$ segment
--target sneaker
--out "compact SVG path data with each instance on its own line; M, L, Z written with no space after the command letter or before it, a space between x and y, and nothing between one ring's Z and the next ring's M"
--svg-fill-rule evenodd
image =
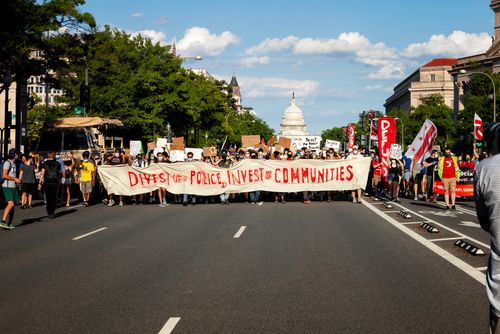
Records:
M115 203L114 200L112 200L108 202L107 206L110 207L114 206Z
M451 208L452 210L456 210L456 206L454 205L452 205Z
M361 204L362 202L361 198L360 200L359 198L357 201L358 204Z
M104 205L108 205L108 199L103 199L102 202Z
M86 207L90 206L89 205L88 202L84 201L83 205Z
M119 204L120 207L123 207L124 205L123 201L120 201Z
M445 210L450 210L450 206L446 205Z
M354 197L352 200L352 203L356 203L356 199Z
M183 201L182 205L185 206L189 205L188 204L187 202Z
M286 204L286 201L284 200L283 199L281 203L283 204Z
M400 202L399 198L395 198L394 201L396 203L400 203Z
M11 230L9 229L11 229L6 223L2 221L1 223L0 221L0 228L7 229Z
M263 201L260 201L258 202L255 203L260 206L263 205Z
M415 196L414 199L414 201L418 201L419 197L418 199L418 196Z

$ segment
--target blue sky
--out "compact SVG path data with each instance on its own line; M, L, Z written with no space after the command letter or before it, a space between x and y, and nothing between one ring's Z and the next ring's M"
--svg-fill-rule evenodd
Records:
M260 0L206 1L184 0L180 1L142 0L89 0L81 9L93 14L99 26L107 24L134 33L139 33L163 44L170 44L175 36L177 43L177 53L183 56L203 56L203 61L186 60L185 67L203 68L216 77L229 81L234 70L241 87L243 105L254 107L256 114L278 132L281 119L293 92L304 115L310 134L319 134L322 130L356 121L360 111L371 109L383 111L383 105L395 85L422 65L434 58L447 57L460 57L484 52L490 45L494 27L494 16L489 6L490 0L430 0L408 1L398 0L304 1Z

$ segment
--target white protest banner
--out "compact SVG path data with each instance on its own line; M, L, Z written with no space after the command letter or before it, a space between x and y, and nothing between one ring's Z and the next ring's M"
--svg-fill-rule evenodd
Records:
M133 140L131 140L130 143L130 154L132 157L136 157L138 154L142 154L142 145L141 141Z
M402 159L402 149L401 145L397 144L392 144L390 150L390 158L393 159L399 160Z
M320 149L321 137L319 136L303 136L299 137L294 137L292 140L292 146L294 146L298 149L305 147L306 149L319 151Z
M202 160L203 149L201 148L185 148L184 151L187 158L187 153L189 152L193 153L193 159L196 160Z
M327 149L331 148L335 150L335 151L339 151L341 143L338 141L332 140L328 140L328 138L325 142L324 148Z
M361 158L352 160L297 160L293 161L244 159L229 169L216 167L203 162L155 163L146 168L140 169L125 165L103 165L98 168L100 178L107 191L118 195L133 195L150 192L161 187L174 194L181 194L186 193L205 196L216 195L226 192L232 193L249 192L258 190L276 192L321 191L342 191L360 188L364 189L367 182L371 158Z

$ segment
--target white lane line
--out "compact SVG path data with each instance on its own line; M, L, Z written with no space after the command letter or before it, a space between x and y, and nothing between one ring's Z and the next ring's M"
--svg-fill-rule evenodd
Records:
M442 238L432 239L428 239L429 241L434 242L446 241L457 240L461 239L461 237L450 237L446 238Z
M486 269L489 267L476 267L475 269L482 271L488 270Z
M177 324L181 319L180 317L172 317L168 319L168 320L158 334L170 334L173 330Z
M246 228L246 226L241 226L239 230L237 232L233 237L234 238L240 238L240 237L245 230Z
M401 231L426 247L473 278L483 285L486 285L486 278L485 274L479 271L470 265L458 258L454 256L445 250L404 226L403 226L396 220L392 218L365 201L362 203L382 218Z
M407 222L401 223L399 224L405 225L409 225L420 224L423 222L419 221L421 222Z
M479 245L488 249L490 249L489 245L486 244L478 240L468 236L460 232L440 223L434 220L424 216L403 206L398 204L393 204L395 205L406 211L422 218L429 222L439 226L457 235L467 239L473 242L474 243Z
M74 238L71 240L75 240L75 241L86 237L99 232L107 229L107 227L102 227L104 228L101 228L91 232L85 234Z
M382 212L387 213L398 213L401 211L397 210L393 210L385 211L385 210Z
M457 205L456 207L457 211L460 211L476 217L477 215L477 213L473 210L461 207L462 206ZM447 206L446 205L445 202L440 202L440 200L437 204L443 207Z

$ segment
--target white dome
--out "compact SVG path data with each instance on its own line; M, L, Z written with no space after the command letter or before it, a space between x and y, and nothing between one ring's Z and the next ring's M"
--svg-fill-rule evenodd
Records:
M280 125L280 135L285 136L300 136L307 135L306 129L306 125L301 109L297 106L294 94L293 95L290 104L286 109Z

